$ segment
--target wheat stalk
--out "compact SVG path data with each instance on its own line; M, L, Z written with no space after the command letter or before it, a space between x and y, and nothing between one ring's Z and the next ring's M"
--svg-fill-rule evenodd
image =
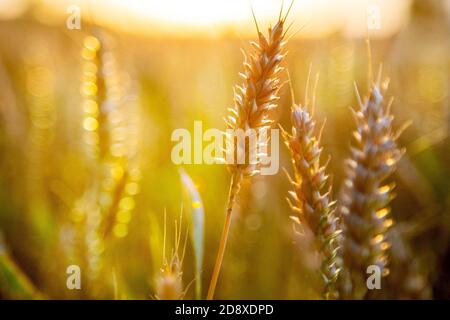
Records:
M240 74L244 80L243 85L236 85L234 96L234 107L229 109L230 114L226 120L227 129L233 132L240 130L247 131L248 129L263 130L269 129L273 122L269 117L271 110L277 107L278 93L281 86L279 75L283 69L280 64L284 57L285 34L284 25L292 4L283 18L281 9L278 21L273 27L269 27L267 37L260 32L255 19L258 36L258 42L251 42L254 52L248 56L244 52L244 72ZM230 187L226 209L225 223L207 297L209 299L213 298L226 246L232 213L232 209L239 191L242 179L259 173L260 162L257 158L254 164L249 161L251 152L250 147L235 137L227 135L227 146L233 146L227 149L228 156L231 152L231 158L243 151L246 159L245 164L228 164L231 175Z
M351 284L342 290L345 297L362 298L366 291L365 277L367 276L366 269L370 265L377 265L381 270L383 275L389 274L388 261L388 250L391 245L387 238L387 230L394 223L389 214L390 210L388 204L392 200L394 184L386 184L385 181L394 171L403 151L398 148L396 142L398 135L392 128L393 117L390 111L392 99L386 102L383 95L388 86L388 80L381 84L381 68L376 82L371 85L369 96L362 101L356 87L356 92L359 104L359 110L353 112L358 127L354 133L354 145L351 150L351 156L346 163L347 167L346 178L342 195L341 210L343 221L344 235L343 240L343 255L345 264Z
M329 178L326 172L328 162L323 166L320 160L323 148L320 143L323 127L316 137L316 123L308 109L309 100L306 96L304 106L296 105L292 93L291 121L293 126L290 135L287 131L282 130L285 142L291 154L294 175L293 179L287 174L294 190L289 192L292 201L288 196L287 200L291 208L297 215L291 217L296 224L310 229L314 235L317 243L318 249L322 256L321 272L324 285L324 298L329 299L337 299L339 295L336 285L340 270L338 256L338 247L337 238L340 233L338 222L335 212L335 202L331 198L331 187L328 182ZM314 101L311 109L314 110Z

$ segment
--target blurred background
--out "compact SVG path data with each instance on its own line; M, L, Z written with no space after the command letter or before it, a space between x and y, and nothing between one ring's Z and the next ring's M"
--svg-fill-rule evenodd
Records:
M0 0L0 298L119 299L153 299L157 293L164 248L164 211L167 215L166 255L170 256L176 232L200 235L193 240L188 239L182 270L184 298L196 298L197 283L203 283L201 297L205 296L219 243L230 176L223 165L186 165L183 172L171 162L171 132L179 127L193 130L193 121L203 120L203 128L225 128L223 119L233 102L233 85L238 83L243 60L240 48L249 49L248 41L257 37L249 2L218 0L122 1ZM336 198L343 179L343 160L348 156L353 123L349 107L355 107L354 81L366 93L368 61L365 41L369 24L374 70L383 62L383 75L391 79L389 94L395 97L393 108L396 127L413 120L398 142L407 149L394 178L397 186L391 212L396 221L395 236L400 238L399 259L393 262L392 281L383 298L406 298L396 281L421 293L411 298L450 298L450 0L296 0L288 19L292 23L285 66L289 68L297 101L303 101L309 65L319 76L316 115L319 122L327 120L323 138L325 153L332 156L330 166ZM321 282L316 254L308 241L294 234L285 197L290 187L281 169L279 174L247 180L239 197L216 297L227 299L319 299ZM252 4L261 31L276 22L282 1L254 0ZM66 289L66 267L73 264L81 266L81 290ZM276 117L285 128L289 128L289 91L285 87ZM280 165L291 171L288 150L281 144ZM204 215L204 224L192 217ZM180 227L180 210L184 217Z

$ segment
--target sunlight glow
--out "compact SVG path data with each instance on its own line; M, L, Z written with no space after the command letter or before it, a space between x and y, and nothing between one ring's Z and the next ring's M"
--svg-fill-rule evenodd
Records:
M105 25L118 30L152 36L170 35L179 37L194 36L211 36L215 37L231 33L246 37L254 34L255 28L251 13L252 6L259 23L263 26L275 21L281 8L282 0L253 0L249 1L235 0L97 0L35 0L37 18L43 23L61 23L61 18L65 19L67 15L67 8L71 5L79 5L81 9L82 19ZM289 21L295 21L292 31L301 30L295 35L302 37L322 37L338 32L350 37L365 37L367 29L368 6L375 6L379 8L380 18L380 29L370 31L376 37L385 37L397 33L407 21L411 0L299 0L294 2ZM284 4L285 12L290 5L290 1L286 0ZM60 17L58 22L53 21L58 14ZM0 17L3 8L0 4Z

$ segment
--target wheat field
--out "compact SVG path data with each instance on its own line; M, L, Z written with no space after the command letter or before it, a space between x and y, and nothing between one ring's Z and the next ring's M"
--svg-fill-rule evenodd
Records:
M138 31L131 31L131 22L114 27L114 23L94 17L99 7L86 14L82 6L81 29L68 30L66 7L53 9L44 1L22 1L21 13L14 15L0 6L0 299L450 299L450 0L404 1L405 22L387 35L362 29L352 36L344 27L317 36L314 17L306 21L297 2L279 1L266 19L255 2L253 11L246 3L243 17L250 28L228 27L211 37L216 22L210 13L196 32L179 31L165 32L175 21L149 23L152 32L145 33L138 16L127 17L140 22ZM222 158L212 165L197 157L193 139L189 153L192 164L174 164L174 131L183 129L193 135L200 120L203 132L212 127L224 133L226 145L234 146L223 154L232 158L242 153L244 163L228 163ZM226 134L225 130L279 130L280 135L260 140L254 148ZM279 143L277 173L265 175L262 161L277 152L272 143ZM368 288L369 267L380 271L380 289ZM209 144L203 137L201 151Z

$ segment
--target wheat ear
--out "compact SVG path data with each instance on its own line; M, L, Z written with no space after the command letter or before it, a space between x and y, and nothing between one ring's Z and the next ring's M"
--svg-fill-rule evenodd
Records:
M166 211L164 215L163 264L156 279L156 291L155 298L159 300L180 300L184 298L185 294L189 287L188 285L184 291L183 288L183 263L186 249L187 237L187 231L183 241L183 246L181 249L182 231L182 211L180 214L179 222L175 221L175 232L174 247L172 251L170 260L167 260L165 251L166 245Z
M362 298L366 291L365 279L367 267L374 264L379 267L383 275L389 274L388 263L388 251L390 244L387 238L387 230L394 223L389 214L390 210L388 204L392 200L394 184L386 184L385 181L394 171L403 151L398 148L396 142L399 133L394 132L392 125L393 117L390 111L392 100L386 102L383 95L387 88L388 82L381 83L381 67L377 81L371 85L369 96L362 101L356 87L356 92L359 103L359 110L354 112L357 128L354 132L354 145L351 150L351 156L346 163L347 167L346 178L342 195L342 206L341 211L344 225L343 252L345 266L349 273L351 281L350 291L343 294L348 297Z
M279 76L283 68L279 65L284 57L283 48L285 44L285 37L284 24L291 6L283 18L281 11L278 21L273 27L269 27L267 38L260 32L255 18L258 35L258 42L251 42L254 52L248 56L244 53L244 72L239 74L244 78L243 84L236 86L234 97L234 107L229 109L230 113L226 120L227 128L234 132L238 130L248 131L248 129L263 130L269 128L274 123L269 117L271 110L277 107L277 103L279 99L278 92L281 86ZM233 146L226 149L233 156L244 150L246 159L245 164L229 164L229 168L232 174L226 212L225 222L209 289L207 299L213 298L226 246L233 208L243 178L259 173L260 160L253 164L248 161L251 151L247 145L242 145L242 141L237 141L234 136L227 135L227 146Z
M293 186L293 191L289 192L290 196L287 200L291 208L296 214L292 219L302 227L308 227L314 235L320 252L322 256L321 272L324 283L324 299L335 299L339 297L336 285L340 270L338 256L338 247L337 238L340 233L338 222L335 212L335 202L331 198L331 187L328 182L329 178L326 172L328 162L323 166L320 159L323 149L320 144L322 130L316 135L316 124L311 114L307 109L308 101L306 101L304 106L296 105L292 94L291 120L292 128L290 135L287 131L282 130L285 142L290 151L294 173L294 178L289 178Z
M85 238L87 262L90 269L95 270L89 273L92 277L96 278L103 263L103 257L108 244L107 239L110 235L120 238L125 237L128 232L128 226L135 203L134 196L139 190L140 169L136 155L137 151L137 128L138 106L130 96L131 86L125 79L124 75L118 66L114 48L114 41L100 29L96 29L95 34L85 37L82 50L83 66L83 74L81 86L81 91L83 98L83 136L88 155L91 160L91 166L92 180L86 193L74 210L77 223L84 220L78 216L85 215ZM81 235L82 227L78 226Z

